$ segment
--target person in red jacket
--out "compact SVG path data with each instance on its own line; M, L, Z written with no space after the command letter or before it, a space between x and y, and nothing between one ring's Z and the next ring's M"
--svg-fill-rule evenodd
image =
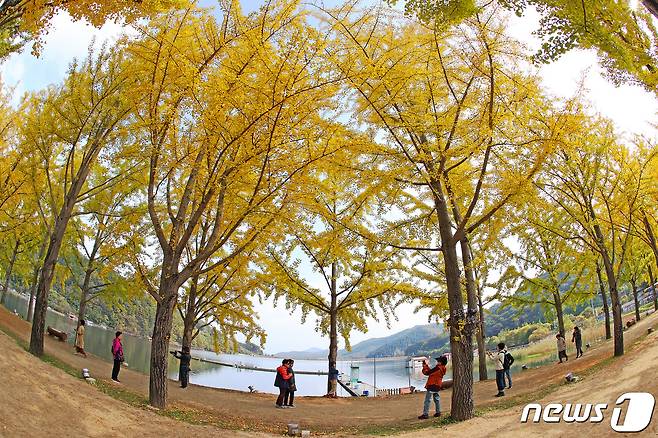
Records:
M275 379L274 386L279 388L279 395L276 401L276 408L287 408L283 404L284 400L287 396L289 389L289 381L292 376L289 372L289 359L284 359L281 366L278 367Z
M429 415L430 399L433 398L436 410L434 417L441 417L440 402L440 397L439 392L442 387L442 380L446 372L447 358L445 355L437 358L437 364L435 367L430 369L429 365L424 360L423 364L422 373L429 377L425 386L426 392L423 409L423 414L418 417L420 419L428 419Z

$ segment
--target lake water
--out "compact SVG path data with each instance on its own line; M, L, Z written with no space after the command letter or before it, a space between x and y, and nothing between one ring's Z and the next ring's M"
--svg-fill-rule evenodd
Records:
M253 386L259 392L274 393L279 391L273 386L275 373L222 366L193 360L191 366L190 382L198 385L247 391L249 386ZM419 369L406 369L407 359L395 358L379 358L374 363L372 359L355 361L339 361L336 368L349 377L353 366L358 366L359 379L371 385L376 382L377 388L399 388L411 385L423 389L426 379ZM150 365L150 343L147 338L125 334L123 342L125 359L130 368L148 374ZM111 345L116 330L94 325L92 321L86 328L85 341L85 351L112 362ZM192 356L227 363L273 369L280 365L281 358L235 354L218 354L202 350L193 350ZM326 393L327 375L306 375L296 374L297 395L322 395ZM46 319L46 324L69 334L68 342L73 344L76 321L49 309ZM25 318L27 314L27 298L21 295L8 293L6 307ZM299 371L327 371L327 360L295 360L295 369ZM178 373L178 361L169 356L169 377L176 380ZM340 385L337 392L341 396L350 396ZM512 369L513 373L519 371L521 365L516 363ZM534 366L554 359L544 359L533 363ZM358 393L367 388L356 388ZM489 366L490 375L494 367ZM449 368L447 378L451 377Z

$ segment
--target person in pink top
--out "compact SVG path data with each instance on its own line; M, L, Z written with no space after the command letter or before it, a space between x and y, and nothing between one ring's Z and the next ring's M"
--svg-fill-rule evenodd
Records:
M115 334L115 338L112 344L112 349L111 349L114 361L114 364L112 372L112 381L119 383L118 377L122 362L124 361L124 354L122 344L121 342L122 338L122 332L118 330Z

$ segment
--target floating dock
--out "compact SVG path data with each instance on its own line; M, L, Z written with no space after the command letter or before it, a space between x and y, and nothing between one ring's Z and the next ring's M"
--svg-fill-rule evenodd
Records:
M232 367L238 369L252 370L254 371L269 372L276 373L276 369L272 369L254 366L241 364L234 364L208 359L196 357L191 358L198 361L226 367ZM295 374L304 375L328 375L328 371L312 371L294 370Z

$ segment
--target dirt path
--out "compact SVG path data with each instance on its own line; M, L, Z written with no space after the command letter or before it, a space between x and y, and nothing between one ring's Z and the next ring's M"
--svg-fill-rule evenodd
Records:
M544 406L550 403L592 404L601 403L608 403L605 419L599 423L566 423L562 421L555 424L548 424L544 422L522 424L520 420L523 406L492 412L466 422L442 428L450 432L450 436L467 436L471 438L490 436L510 436L514 437L529 436L556 437L563 436L602 437L624 435L613 431L610 425L611 415L617 398L622 394L628 392L648 392L657 397L658 390L658 334L654 332L631 347L621 360L617 360L574 384L566 384L556 391L539 400L533 401ZM653 420L642 433L627 434L631 436L658 436L658 422L654 408ZM401 438L436 438L437 430L416 432L400 435Z
M169 384L169 399L172 404L189 407L205 412L212 417L214 422L230 429L246 429L281 433L289 422L298 422L315 433L331 433L337 436L345 436L357 432L361 433L390 428L407 430L431 425L433 420L422 421L416 419L422 406L423 394L374 398L344 398L331 400L320 397L296 397L297 409L281 410L274 408L274 396L267 394L252 394L236 391L193 386L182 391L174 381ZM612 355L612 343L608 341L586 353L583 358L571 361L563 365L550 365L520 373L514 380L514 387L502 401L493 397L496 391L494 381L478 382L474 385L476 407L480 409L505 403L509 404L516 396L525 398L559 382L568 371L579 372L587 369ZM47 353L79 369L87 367L94 377L109 378L112 365L96 357L83 358L73 355L71 346L47 338L45 347ZM25 340L29 340L30 328L28 323L0 308L0 327ZM148 376L128 369L122 369L120 378L125 387L143 395L148 394ZM644 319L625 334L625 344L630 345L651 326L658 322L658 313ZM440 395L444 412L449 412L451 393L449 389Z
M72 436L89 437L187 437L199 435L229 437L253 437L253 433L221 431L213 427L196 426L164 417L145 410L136 409L127 404L101 393L95 388L57 368L37 359L19 347L13 339L0 331L0 385L2 389L0 415L0 437L68 437Z

